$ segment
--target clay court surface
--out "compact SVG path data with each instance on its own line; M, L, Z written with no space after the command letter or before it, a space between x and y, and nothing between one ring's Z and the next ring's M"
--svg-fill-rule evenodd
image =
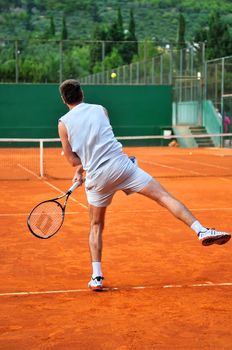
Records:
M118 192L107 212L104 239L103 267L105 279L105 290L97 294L86 289L91 273L88 248L88 211L84 188L77 189L69 200L64 224L60 232L49 240L40 240L30 234L26 224L27 214L34 205L41 201L58 195L70 187L71 179L39 179L29 165L24 165L20 169L31 174L30 180L0 180L1 197L0 201L1 235L0 301L1 308L0 327L0 350L52 349L61 350L113 350L188 349L220 350L232 348L232 272L231 242L223 246L202 247L195 233L154 202L137 194L128 196ZM211 149L207 150L190 150L163 148L136 148L126 150L128 154L136 155L142 168L150 172L175 196L185 203L204 225L232 232L232 152L228 150ZM56 158L53 162L53 169L58 175L60 163ZM64 173L72 173L68 165L62 164Z

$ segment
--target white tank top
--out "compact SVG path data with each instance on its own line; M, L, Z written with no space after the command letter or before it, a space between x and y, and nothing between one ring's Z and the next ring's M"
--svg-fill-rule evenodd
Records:
M84 169L89 175L93 173L107 161L121 156L125 157L125 155L122 151L122 145L118 142L114 136L112 128L102 106L98 105L84 103L80 103L72 109L60 119L66 127L68 134L68 139L73 151L78 155L81 160Z

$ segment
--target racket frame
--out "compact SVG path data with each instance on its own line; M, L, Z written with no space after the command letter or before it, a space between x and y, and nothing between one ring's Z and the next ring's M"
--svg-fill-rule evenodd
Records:
M27 223L27 225L31 233L38 238L43 239L47 239L51 237L57 233L63 224L64 221L65 211L67 203L69 197L75 189L81 185L81 183L75 182L69 189L67 192L60 196L47 200L41 202L34 207L31 211L28 216ZM35 233L32 229L30 223L30 219L31 215L36 208L44 203L48 203L49 202L53 202L57 204L61 207L62 211L62 220L60 225L56 231L50 235L45 236L43 237ZM66 198L63 205L57 200L64 198L65 196Z

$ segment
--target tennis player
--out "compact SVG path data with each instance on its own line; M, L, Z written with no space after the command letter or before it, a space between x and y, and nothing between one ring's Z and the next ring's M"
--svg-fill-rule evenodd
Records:
M82 89L78 81L70 79L63 82L60 86L60 92L64 103L68 106L69 110L65 115L60 118L58 128L64 154L70 164L76 168L73 181L83 182L83 172L86 172L85 188L89 207L90 227L89 244L92 263L92 276L88 285L91 290L101 290L103 287L103 275L101 266L102 250L102 238L106 209L110 204L115 193L120 190L124 191L126 194L137 193L150 198L169 210L175 217L183 222L196 232L201 243L205 246L213 244L225 244L231 237L230 233L223 232L219 232L213 229L205 228L182 203L175 198L163 188L159 182L147 173L137 166L133 158L132 160L122 151L122 146L116 139L113 133L108 116L107 111L103 106L99 105L85 103Z

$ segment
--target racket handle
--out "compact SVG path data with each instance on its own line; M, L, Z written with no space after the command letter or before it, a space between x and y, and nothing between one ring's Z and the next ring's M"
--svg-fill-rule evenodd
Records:
M81 182L74 182L74 183L69 189L67 193L71 194L74 190L82 184Z

